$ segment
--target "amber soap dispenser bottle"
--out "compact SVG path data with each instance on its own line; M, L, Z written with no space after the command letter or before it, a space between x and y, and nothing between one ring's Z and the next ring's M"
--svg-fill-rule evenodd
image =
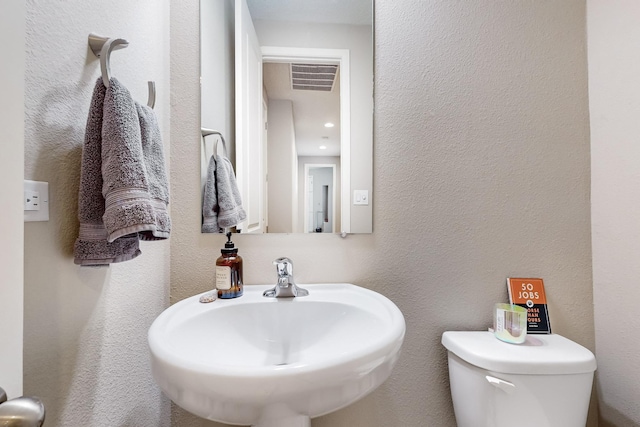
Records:
M218 298L226 299L240 297L243 293L243 259L238 255L238 251L231 239L232 232L228 232L226 235L228 239L223 249L221 249L221 255L216 261L215 278L216 288L218 291Z

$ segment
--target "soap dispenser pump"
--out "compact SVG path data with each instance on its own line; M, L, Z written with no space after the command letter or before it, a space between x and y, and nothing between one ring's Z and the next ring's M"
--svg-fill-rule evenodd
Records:
M225 299L240 297L243 293L243 271L242 267L243 259L238 255L238 251L231 239L232 232L228 232L226 235L228 239L223 249L221 249L221 255L216 261L216 276L215 281L218 292L218 298Z

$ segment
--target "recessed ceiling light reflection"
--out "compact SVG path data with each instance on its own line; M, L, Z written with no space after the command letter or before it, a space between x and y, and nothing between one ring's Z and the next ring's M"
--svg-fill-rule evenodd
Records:
M318 147L320 148L319 149L323 150L327 149L327 146L323 145L322 145Z
M334 124L330 122L328 122L323 125L327 128L331 128L334 127Z

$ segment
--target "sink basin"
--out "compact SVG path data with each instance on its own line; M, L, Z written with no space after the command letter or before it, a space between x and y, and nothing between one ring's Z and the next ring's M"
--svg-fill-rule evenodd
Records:
M265 298L262 293L273 286L245 285L243 297L204 304L199 302L199 294L170 306L153 322L148 336L151 353L153 377L164 393L177 404L200 417L229 424L265 427L310 427L310 418L333 412L356 401L372 391L387 379L397 360L406 329L403 315L393 302L378 293L350 284L314 284L302 286L311 292L308 296L292 298Z

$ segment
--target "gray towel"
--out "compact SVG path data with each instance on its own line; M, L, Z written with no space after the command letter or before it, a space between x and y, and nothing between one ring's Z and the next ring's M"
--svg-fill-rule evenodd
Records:
M105 265L132 259L140 255L139 242L137 235L123 237L112 242L107 242L107 232L103 224L102 216L105 210L105 201L102 194L103 177L101 172L102 162L102 157L101 153L102 141L101 135L103 118L103 107L106 90L100 77L95 85L87 122L81 162L81 176L79 194L78 216L80 224L79 236L74 244L74 263L81 265Z
M167 208L169 201L169 189L166 175L162 141L160 132L155 113L152 108L136 102L136 106L140 123L142 144L144 163L146 168L149 191L155 215L155 228L150 231L146 230L140 232L138 237L142 240L161 240L169 237L171 226L171 222Z
M240 193L237 187L233 166L228 158L218 155L216 158L216 194L219 208L218 213L218 225L222 228L226 228L235 226L246 219L246 213L243 208Z
M222 232L222 229L232 227L237 225L246 219L246 213L242 206L240 193L237 187L234 171L231 162L226 157L215 155L211 157L208 167L203 196L203 217L202 232L207 233L215 233Z
M223 231L218 224L218 205L216 191L216 167L215 156L211 156L207 170L206 179L203 192L202 209L203 209L202 213L203 217L201 231L203 233L220 233Z
M166 181L164 174L164 158L162 154L160 136L153 112L135 104L128 90L113 77L105 93L102 130L102 160L103 196L105 200L105 210L103 219L108 235L108 241L112 242L121 237L143 232L143 239L161 239L169 237L170 223L166 208L168 200Z

